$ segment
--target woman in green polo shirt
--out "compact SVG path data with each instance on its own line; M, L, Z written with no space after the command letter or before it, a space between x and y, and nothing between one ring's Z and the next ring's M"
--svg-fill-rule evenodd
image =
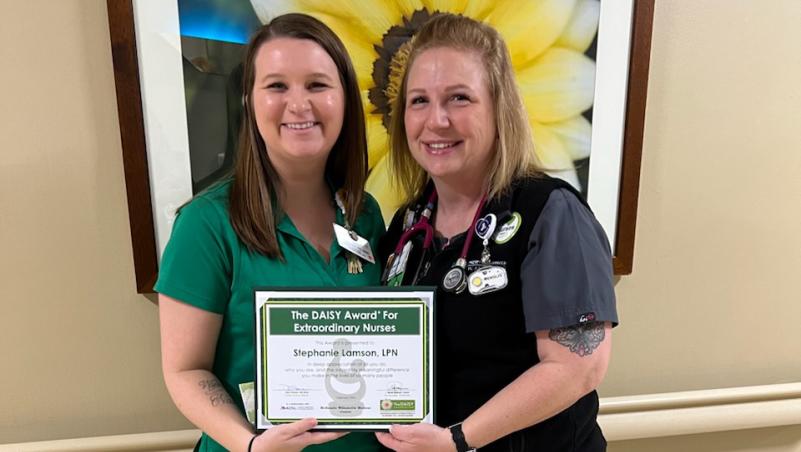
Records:
M311 445L310 450L341 451L374 451L380 448L371 433L338 434L327 432L308 432L316 420L308 419L270 429L257 436L246 418L239 386L254 381L254 322L252 309L252 288L258 286L293 286L316 287L376 285L380 277L377 265L366 262L338 246L331 223L336 223L367 239L375 250L384 226L377 203L363 190L367 169L367 151L361 98L354 69L342 43L327 26L307 15L289 14L276 18L257 32L247 48L243 80L243 119L237 162L232 177L201 194L180 210L164 254L156 289L159 293L163 372L168 391L183 414L204 432L196 451L295 451Z

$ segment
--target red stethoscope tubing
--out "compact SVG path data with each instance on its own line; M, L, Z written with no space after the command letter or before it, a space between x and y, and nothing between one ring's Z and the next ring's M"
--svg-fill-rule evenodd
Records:
M433 206L437 199L437 194L436 189L434 189L420 218L415 224L405 231L401 236L393 254L399 255L405 245L413 236L419 232L424 232L423 250L428 249L432 245L434 230L432 226L429 222L429 218L430 214L433 210ZM428 215L426 215L426 211L428 211Z
M429 218L437 199L437 192L434 188L422 215L420 219L412 226L403 233L400 238L393 254L397 256L401 253L406 243L416 234L423 231L425 235L423 245L423 250L427 250L432 246L434 230L433 227L429 222ZM462 262L466 262L466 258L474 235L476 225L487 199L486 193L482 198L475 213L466 237L457 265ZM427 209L430 215L424 214Z

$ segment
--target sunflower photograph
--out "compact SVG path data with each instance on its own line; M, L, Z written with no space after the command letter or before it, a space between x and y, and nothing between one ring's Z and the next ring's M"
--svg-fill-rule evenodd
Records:
M316 0L178 0L184 60L184 75L190 145L196 192L220 175L232 161L238 124L237 104L241 96L240 69L236 64L251 32L276 16L291 12L301 12L321 20L337 34L347 48L356 70L361 91L368 137L369 171L367 190L378 200L387 221L399 205L402 195L392 186L387 154L390 107L399 87L405 63L405 44L427 20L443 12L459 14L485 22L499 31L508 45L516 77L528 115L538 159L551 175L562 178L586 195L591 143L591 126L595 79L595 55L601 0L516 0L500 2L485 0L328 1ZM204 174L197 174L202 161L209 162Z

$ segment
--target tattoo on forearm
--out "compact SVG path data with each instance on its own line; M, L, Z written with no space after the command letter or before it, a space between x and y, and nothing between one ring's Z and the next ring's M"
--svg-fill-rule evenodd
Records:
M583 357L591 354L599 345L604 339L605 335L604 322L595 321L564 328L559 328L550 330L549 335L550 339L564 346L569 348L570 351Z
M232 399L218 380L214 379L209 379L207 380L202 380L198 383L203 391L209 398L212 406L217 406L227 404L232 404L234 403Z

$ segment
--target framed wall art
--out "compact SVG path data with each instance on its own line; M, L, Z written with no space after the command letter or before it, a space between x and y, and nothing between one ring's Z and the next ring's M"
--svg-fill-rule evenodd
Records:
M263 23L285 12L303 12L321 19L339 35L352 57L362 91L368 135L370 173L367 188L378 200L387 219L394 210L397 197L388 184L386 157L389 96L395 83L389 69L396 51L427 19L441 11L463 14L493 25L506 40L530 120L538 156L554 175L568 181L584 194L611 241L616 275L632 272L635 227L654 0L543 0L499 2L487 0L467 0L445 4L432 0L409 2L350 0L338 2L278 0L107 0L137 287L140 293L151 292L157 274L159 258L169 237L176 209L227 172L234 161L241 103L241 55L250 34Z

